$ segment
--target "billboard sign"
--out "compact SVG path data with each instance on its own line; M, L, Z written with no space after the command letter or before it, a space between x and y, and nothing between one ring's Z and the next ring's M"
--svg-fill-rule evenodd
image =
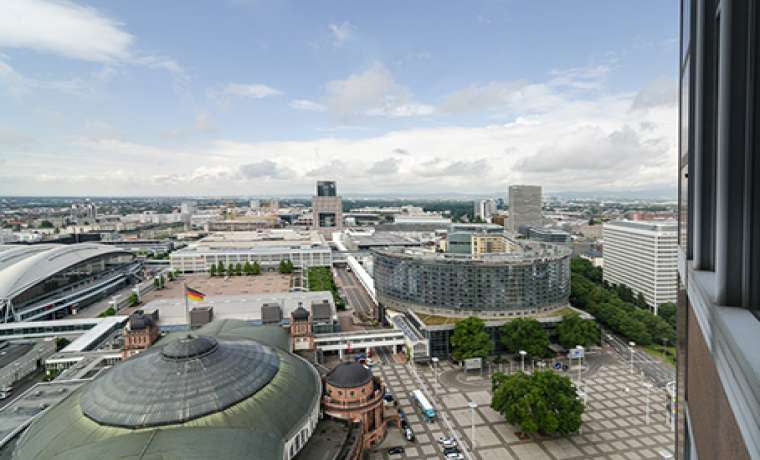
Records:
M472 358L464 360L465 370L481 369L482 367L482 358L477 357L479 358Z

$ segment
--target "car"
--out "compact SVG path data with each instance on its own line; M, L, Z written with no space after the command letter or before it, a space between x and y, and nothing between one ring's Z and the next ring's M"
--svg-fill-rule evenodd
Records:
M459 449L456 447L444 447L443 452L446 456L447 455L454 453L459 453Z
M455 440L451 439L452 440L446 440L448 441L442 443L442 446L445 448L456 448L457 446L457 444Z
M452 453L446 454L446 458L448 459L457 460L462 460L465 458L464 457L461 453L455 452L457 453Z
M404 448L400 446L396 446L388 449L388 454L390 455L394 455L403 454L404 452Z
M437 440L439 444L443 444L455 442L455 441L453 437L442 436L437 439Z
M404 430L404 434L406 439L411 442L414 441L415 437L413 432L411 428L407 425Z
M394 400L394 398L392 394L388 393L386 393L383 398L384 398L385 401L389 402L393 402Z

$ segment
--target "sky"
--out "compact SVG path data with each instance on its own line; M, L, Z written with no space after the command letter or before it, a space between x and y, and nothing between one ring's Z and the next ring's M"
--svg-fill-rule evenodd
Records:
M676 190L678 2L661 0L617 1L426 0L373 2L304 0L127 1L3 0L0 4L0 195L191 196L221 195L252 196L313 194L316 180L337 180L339 193L420 193L503 194L508 184L540 184L549 192Z

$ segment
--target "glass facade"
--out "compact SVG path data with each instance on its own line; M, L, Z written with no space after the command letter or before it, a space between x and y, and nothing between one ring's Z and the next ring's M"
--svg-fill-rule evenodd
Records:
M379 296L385 300L410 307L421 306L430 309L503 312L513 310L537 309L567 303L570 292L570 253L555 247L555 255L536 258L508 257L504 261L475 259L468 257L421 256L391 251L377 251L374 255L374 271L375 287Z

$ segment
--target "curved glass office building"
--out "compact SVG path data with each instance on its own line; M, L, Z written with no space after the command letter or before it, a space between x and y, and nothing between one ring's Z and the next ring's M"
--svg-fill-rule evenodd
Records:
M532 242L520 242L512 252L471 255L422 253L409 250L374 250L374 278L378 301L387 308L450 316L470 316L501 317L534 314L567 306L570 293L570 262L571 252L568 248L549 244Z

